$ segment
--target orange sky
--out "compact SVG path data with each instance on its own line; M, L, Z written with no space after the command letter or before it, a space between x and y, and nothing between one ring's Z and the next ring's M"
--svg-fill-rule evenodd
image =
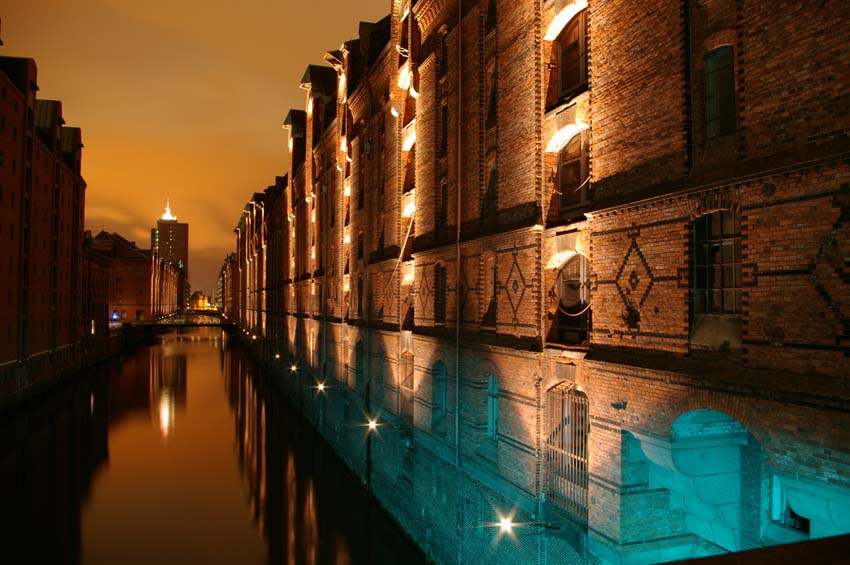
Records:
M297 87L307 63L322 63L323 53L356 36L359 21L377 21L390 12L391 0L145 0L4 0L0 5L2 55L31 57L37 61L40 99L61 99L66 124L83 128L83 174L87 182L86 229L116 231L146 248L150 242L149 231L163 211L167 194L171 196L172 213L190 225L190 276L193 289L212 292L224 256L235 248L233 230L243 206L253 193L264 189L285 171L287 136L280 126L289 108L304 108L306 94Z

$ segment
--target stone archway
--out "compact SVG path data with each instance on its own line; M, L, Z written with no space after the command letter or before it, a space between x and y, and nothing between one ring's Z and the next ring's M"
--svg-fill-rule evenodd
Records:
M635 431L643 456L649 461L648 474L649 488L656 489L662 488L669 491L669 508L668 519L672 522L671 527L682 534L691 534L698 540L682 554L695 556L725 551L738 551L760 545L761 520L766 494L763 450L750 432L739 422L725 413L706 409L697 409L683 414L672 423L669 438Z

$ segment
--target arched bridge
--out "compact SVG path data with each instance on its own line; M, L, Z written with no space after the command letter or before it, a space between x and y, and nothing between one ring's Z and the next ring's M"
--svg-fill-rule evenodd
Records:
M229 326L233 323L217 311L199 310L191 310L185 313L171 315L147 323L151 325L164 326L202 327L209 326Z

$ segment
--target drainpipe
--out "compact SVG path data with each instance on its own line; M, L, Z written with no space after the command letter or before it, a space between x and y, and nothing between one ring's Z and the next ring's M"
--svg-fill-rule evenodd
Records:
M461 318L460 289L462 264L461 259L461 226L462 216L461 212L462 152L462 143L461 126L463 61L462 56L462 22L463 0L458 0L457 14L457 103L456 150L456 268L455 293L456 310L455 331L455 431L455 466L457 471L456 490L456 502L460 507L460 521L457 525L458 532L457 563L463 563L463 529L465 518L465 510L461 495L460 421L460 340Z
M456 163L456 277L455 285L456 291L455 371L456 375L455 386L455 466L460 469L460 339L461 317L460 291L461 277L461 225L462 217L461 213L462 151L462 139L460 123L462 106L462 78L463 74L462 45L462 0L458 0L457 29L457 60L458 64L457 75L458 79L457 92Z

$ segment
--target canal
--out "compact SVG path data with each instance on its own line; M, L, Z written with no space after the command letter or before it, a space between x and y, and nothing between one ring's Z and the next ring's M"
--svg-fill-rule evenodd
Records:
M273 387L219 328L200 328L166 333L155 346L140 348L120 362L93 371L23 405L0 414L0 541L5 563L398 563L412 565L425 559L381 509L368 499L362 486L284 396Z

